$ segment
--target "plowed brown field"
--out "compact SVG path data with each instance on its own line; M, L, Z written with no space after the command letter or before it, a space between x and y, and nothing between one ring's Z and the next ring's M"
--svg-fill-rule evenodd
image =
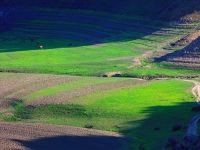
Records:
M75 127L65 126L45 125L41 124L16 124L0 122L0 149L3 150L82 150L103 150L117 150L124 149L128 141L122 136L118 134L110 132L106 132L95 130L79 128Z
M39 105L54 104L61 104L66 103L85 95L96 92L110 90L120 88L129 87L146 82L144 80L134 79L129 78L125 79L113 80L114 79L109 80L108 78L78 77L69 76L49 75L23 74L14 74L6 73L4 74L0 74L0 109L4 109L10 106L14 101L23 100L25 104L35 106ZM30 100L29 97L32 93L37 92L41 90L47 90L50 88L59 88L61 85L62 89L54 92L54 90L44 95L38 95ZM68 85L73 86L68 88Z

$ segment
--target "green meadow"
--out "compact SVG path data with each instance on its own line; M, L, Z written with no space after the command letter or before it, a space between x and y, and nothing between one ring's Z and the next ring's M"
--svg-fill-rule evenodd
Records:
M139 66L134 67L134 57L143 55L143 53L151 51L153 52L163 50L163 48L171 42L176 40L187 33L190 32L193 25L172 25L168 23L159 21L150 21L141 17L128 17L121 15L114 15L103 13L95 13L91 11L72 11L68 10L59 12L58 10L38 10L42 15L36 18L18 21L16 26L10 32L6 32L0 35L0 70L5 71L37 73L44 73L63 74L91 76L100 76L105 73L110 72L120 72L124 76L146 76L161 75L180 76L195 75L199 74L199 70L181 69L169 68L169 67L148 61ZM37 44L42 45L44 49L38 49ZM57 16L53 15L54 11L61 14ZM81 21L80 16L86 19ZM99 23L95 21L99 18ZM53 17L47 18L48 15Z
M130 139L130 144L133 150L139 150L140 145L144 145L145 150L154 150L158 149L164 145L169 137L181 137L185 134L188 122L195 113L191 111L195 104L195 98L191 91L194 83L176 79L142 80L133 78L150 77L168 77L173 78L177 77L198 76L200 73L200 69L174 68L166 64L154 62L154 58L167 51L173 52L175 49L172 50L166 49L171 43L176 41L191 31L196 24L182 24L170 23L162 21L152 20L139 16L134 16L116 15L99 12L80 10L66 10L34 9L39 15L35 18L18 20L15 27L7 32L1 33L0 38L0 73L0 82L7 88L8 83L15 82L19 84L13 77L15 72L17 78L36 74L44 79L44 74L50 78L48 82L56 82L51 85L42 80L32 77L22 80L21 85L17 85L8 86L8 90L4 93L0 91L0 97L3 100L13 100L9 107L0 113L0 120L11 122L38 123L75 126L79 127L109 131L117 132L126 136ZM120 72L121 78L102 78L107 73L112 73ZM62 76L67 78L69 75L75 79L68 82L56 79ZM178 124L183 128L179 131L173 132L172 127ZM150 59L144 55L149 53ZM1 82L8 79L7 83ZM12 72L12 75L4 72ZM53 74L58 76L53 78ZM28 82L29 79L34 81ZM27 88L20 89L27 86Z
M191 117L195 114L191 109L196 105L194 96L190 92L193 83L179 80L165 80L157 81L150 81L135 85L126 88L114 89L98 92L91 93L84 96L78 97L65 104L51 104L43 106L38 106L31 109L25 107L23 103L20 103L15 106L13 112L14 116L10 118L4 118L4 120L11 121L19 121L35 123L42 123L66 125L76 126L118 132L127 135L131 140L131 144L134 149L138 149L139 145L143 144L150 150L158 148L165 144L167 139L172 136L176 136L181 137L185 133L187 124ZM40 93L36 96L43 96L41 94L54 94L55 91L59 93L60 89L66 87L65 91L69 90L70 84L68 88L64 85L57 87L50 88L31 94L31 99L36 93ZM184 127L182 130L175 132L172 131L173 126L178 124ZM50 93L48 92L52 89L58 89ZM160 142L157 142L158 138Z

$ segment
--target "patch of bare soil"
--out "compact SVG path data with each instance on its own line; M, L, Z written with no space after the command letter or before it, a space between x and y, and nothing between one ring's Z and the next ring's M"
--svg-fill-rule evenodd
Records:
M46 79L34 82L29 84L23 85L18 87L18 89L10 91L7 93L5 93L9 95L4 96L4 98L9 99L19 99L24 97L22 96L25 96L35 91L46 88L54 86L65 83L68 83L73 81L77 79L75 78L66 78L68 77L62 78L49 78L47 77Z
M137 56L132 59L133 63L130 67L129 65L129 68L135 67L139 67L143 66L142 61L145 60L151 59L153 56L158 55L159 52L157 51L150 50L148 51L144 51L144 52L141 56Z
M21 74L23 75L4 79L1 80L0 78L0 96L1 98L6 96L10 94L10 93L14 93L19 91L23 89L26 90L30 87L34 88L34 85L40 86L42 88L52 84L53 85L57 83L57 84L70 81L75 79L75 77L70 77L58 76L38 75L34 75L26 74L28 75ZM52 82L49 82L50 81Z
M28 124L16 123L18 124L0 122L0 149L3 150L53 150L57 149L62 150L68 150L66 149L73 150L88 149L100 150L104 149L105 150L113 150L111 149L119 150L123 148L127 145L127 140L121 135L114 133L110 132L106 132L90 129L79 128L75 127L65 126L47 125L41 124Z
M121 76L121 72L109 72L102 75L104 77L120 77Z
M17 100L21 100L25 95L29 94L34 91L53 86L63 83L67 83L79 79L78 77L57 76L49 75L26 75L22 74L22 76L18 76L5 79L4 80L0 80L0 109L8 107L13 101Z
M5 100L1 100L0 103L0 111L1 111L5 110L11 106L13 105L11 104L15 104L13 103L20 100L19 99L15 100L17 99L7 99Z
M188 126L188 130L187 131L186 136L198 136L198 123L200 119L200 115L197 115L193 117L190 122ZM192 88L192 94L196 97L196 101L199 106L200 104L200 83L195 81L192 82L196 85Z
M196 98L198 104L200 104L200 83L198 83L193 87L192 92L193 94Z
M39 76L34 76L30 75L29 77L29 75L27 76L21 75L23 76L18 76L14 77L14 76L6 78L0 79L0 96L1 96L6 92L10 90L12 90L19 87L21 85L31 82L31 81L34 82L38 80L39 80Z
M146 81L142 80L129 79L124 81L111 83L102 84L91 86L86 87L70 91L60 93L56 95L47 96L38 98L38 99L33 100L33 101L28 103L28 105L36 106L40 105L55 104L60 104L68 102L71 102L76 98L93 93L98 91L100 92L108 90L122 88L136 85L144 83Z

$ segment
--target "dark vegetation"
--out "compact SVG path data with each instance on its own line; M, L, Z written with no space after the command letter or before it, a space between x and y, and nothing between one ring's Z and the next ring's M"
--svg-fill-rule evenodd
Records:
M0 37L0 41L10 41L14 38L18 39L22 39L25 41L29 41L36 44L38 48L58 48L58 44L53 47L47 47L41 42L41 38L53 37L56 38L69 38L67 36L74 37L70 39L76 41L81 41L81 43L70 43L63 45L60 44L59 47L63 47L67 46L69 47L85 45L98 44L119 41L127 41L136 39L140 39L157 31L166 26L167 24L160 22L154 22L151 26L151 19L164 21L175 20L190 22L191 21L199 21L200 2L193 0L188 1L186 0L145 0L131 0L119 1L117 2L113 0L99 0L95 1L91 0L87 0L83 1L79 0L56 0L58 1L50 0L37 0L33 1L19 0L4 0L0 2L0 30L8 31L12 27L17 27L22 32L20 29L23 29L23 34L16 37ZM118 21L114 18L108 18L104 15L88 16L84 14L62 13L62 9L94 10L92 11L105 12L112 14L122 14L128 16L139 16L136 20L132 21L128 19L122 19ZM55 8L55 10L47 13L32 9L34 7L41 8ZM33 23L30 25L21 23L20 20L43 21L43 23ZM62 20L81 25L80 27L76 25L65 25L61 26ZM88 27L83 27L82 25L90 25L94 26L98 25L100 28L95 30ZM122 36L118 37L120 33L134 33L133 35L128 37ZM27 49L25 46L24 48L15 46L15 51L19 50ZM51 21L55 21L55 25L51 25ZM48 26L46 26L45 21L48 22ZM140 18L147 18L145 19L141 21ZM26 36L31 34L34 33L34 35ZM148 27L144 25L148 23ZM106 32L105 29L109 29ZM13 48L9 48L9 50Z
M129 121L124 125L116 126L116 129L121 133L129 136L132 143L133 148L136 150L141 150L142 148L147 149L160 149L163 145L170 150L178 150L172 148L176 145L186 148L188 147L187 143L187 139L182 139L187 129L188 122L193 115L198 113L192 111L192 107L196 105L195 103L185 102L187 103L179 103L175 106L157 106L149 108L140 113L149 113L148 118L143 120L135 121ZM89 114L85 111L84 107L77 105L55 105L41 106L37 108L31 108L33 109L28 108L19 102L15 108L15 114L16 120L8 119L8 121L25 120L29 119L36 116L39 118L42 116L50 116L53 118L64 116L62 117L74 117L74 118L78 117L87 118L89 120L97 115L93 113ZM54 141L55 145L59 145L68 146L73 149L73 148L77 149L77 145L73 143L72 145L67 142L69 140L73 142L73 138L81 141L87 141L87 137L83 138L73 137L63 137L63 139L58 137L53 138L42 138L37 140L31 141L18 141L26 147L36 150L40 150L40 146L45 146L42 148L47 148L49 143L52 143L49 141ZM84 128L93 128L94 124L86 124ZM99 117L118 117L116 116L105 116L99 115ZM99 137L90 137L94 140ZM43 140L42 144L36 142ZM146 140L141 140L144 135ZM159 143L154 139L160 139ZM63 140L68 143L62 143ZM112 139L114 144L115 139ZM194 144L194 147L199 145ZM187 149L179 149L182 150L189 150ZM28 113L30 116L26 117ZM109 143L109 137L107 141ZM191 150L197 150L196 148ZM113 145L110 146L113 147Z
M166 149L167 150L199 150L200 148L200 137L185 137L181 139L180 139L173 137L174 138L169 138L167 143L165 147Z
M66 7L68 11L64 9L55 8L50 11L43 9L39 9L41 6L38 8L27 6L16 6L12 5L10 6L4 6L2 10L0 6L0 11L4 15L0 19L1 29L5 34L0 35L0 39L2 46L0 52L6 52L38 49L42 48L47 49L77 47L87 45L103 44L122 41L123 42L133 40L140 39L157 31L161 28L168 25L168 24L159 21L151 22L149 18L145 19L139 17L134 19L130 17L124 16L123 17L117 16L113 13L107 14L95 12L76 10L69 11L68 7ZM10 42L18 44L7 44ZM52 44L51 40L55 40ZM9 31L13 33L8 34ZM56 44L55 39L57 42Z
M93 12L89 13L76 12L76 10L71 11L67 11L60 9L54 9L50 11L45 11L32 8L25 8L17 7L14 9L3 10L8 11L8 15L4 17L3 22L2 26L4 26L4 31L10 31L7 29L12 27L16 29L19 34L11 36L0 36L0 39L2 42L15 40L20 42L19 40L31 43L31 46L34 42L37 46L41 44L45 43L44 48L75 47L85 45L90 45L121 41L128 41L141 38L154 32L158 30L162 27L168 25L161 22L156 22L151 24L149 19L143 20L138 19L134 20L130 18L118 18L111 15L100 14L96 14ZM47 41L41 42L42 39L50 39L61 39L62 42L64 38L72 41L76 41L76 43L72 42L56 44L54 46L52 43L50 47L45 45L50 45ZM27 49L27 47L23 47L15 45L15 51L20 50ZM124 36L123 33L133 33L132 35ZM8 49L10 52L13 48L12 47ZM12 22L8 21L12 18ZM149 26L144 24L150 24ZM30 50L30 43L29 48Z
M57 149L62 150L69 150L67 149L74 150L78 150L82 149L87 150L110 150L114 149L117 150L121 150L123 143L126 143L123 141L125 141L123 137L102 136L72 136L68 135L70 136L57 136L40 138L33 140L15 140L15 142L16 142L31 150L53 150Z
M43 0L36 0L32 1L22 0L4 0L0 2L0 5L8 6L19 5L24 6L29 5L34 6L32 5L38 6L66 8L79 9L95 10L102 11L118 13L129 14L139 15L144 16L148 16L153 18L157 18L170 19L178 19L184 16L195 12L199 10L200 8L199 1L195 0L159 0L126 0L122 1L108 0L83 0L85 1L79 0L47 0L49 1Z

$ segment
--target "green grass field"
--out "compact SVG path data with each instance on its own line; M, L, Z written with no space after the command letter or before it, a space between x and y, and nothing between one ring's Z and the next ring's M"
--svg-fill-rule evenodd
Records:
M15 72L13 73L0 73L0 97L2 102L11 101L8 108L0 112L0 121L41 123L76 126L80 127L119 132L120 133L130 137L130 144L134 150L139 150L140 145L144 145L145 150L151 150L160 149L166 142L169 137L175 136L180 137L184 135L189 120L195 113L190 110L195 106L195 99L191 92L193 84L187 81L171 79L165 80L142 80L124 77L135 77L156 76L160 77L171 76L175 77L182 76L199 76L200 70L170 68L169 66L151 61L146 58L141 59L141 65L135 65L135 58L142 57L147 52L163 52L165 47L174 42L191 31L195 24L172 24L160 21L146 19L142 17L134 16L113 15L100 12L77 10L63 10L37 9L38 16L36 18L20 20L17 22L15 27L11 30L0 35L0 72ZM120 72L123 78L106 78L98 77L110 72ZM172 132L172 127L180 123L183 128L180 131ZM38 49L38 44L45 47L42 49ZM29 73L39 73L37 74L27 74ZM65 76L67 75L77 75L75 76ZM56 76L49 74L58 74Z
M36 10L41 13L41 17L30 19L32 20L20 20L17 24L18 26L14 28L10 32L6 32L0 36L0 70L5 71L26 72L45 73L62 74L99 76L107 72L111 72L120 71L125 76L158 75L173 75L171 76L196 75L200 74L198 70L178 69L174 69L161 65L157 65L153 63L144 63L143 66L133 67L133 61L135 56L139 56L148 51L159 51L172 41L176 40L180 37L189 32L193 25L170 25L167 23L159 21L153 21L149 22L146 18L120 16L88 11L56 11L58 15L53 14L54 10ZM39 50L37 47L37 42L44 46L44 50ZM99 23L95 22L98 17ZM84 20L79 19L81 15ZM52 17L47 18L48 15Z
M99 92L98 91L85 94L81 96L72 98L72 100L68 101L64 104L50 104L43 106L38 106L30 109L25 107L23 103L18 103L12 108L3 113L1 118L6 121L19 121L37 123L59 124L99 129L102 130L115 131L126 135L130 137L132 147L137 150L140 145L145 145L146 149L152 150L163 146L168 138L172 136L182 136L185 132L187 124L191 117L195 114L191 110L194 105L195 107L195 99L191 93L192 83L179 80L160 80L154 81L143 82L127 87L116 89L112 89ZM79 81L79 80L66 84L50 87L37 91L31 93L23 99L23 102L27 102L31 99L33 101L39 97L49 96L59 94L63 91L67 92L70 90L85 88L84 86L91 86L91 80L95 81L94 85L112 82L121 82L115 78L111 80L105 79L89 79L80 80L79 84L72 84ZM172 127L177 124L181 124L184 128L181 130L176 132L172 132ZM12 112L15 115L11 117L4 117L8 112ZM154 130L159 127L158 131ZM129 79L121 79L122 81ZM158 138L160 142L157 142Z

